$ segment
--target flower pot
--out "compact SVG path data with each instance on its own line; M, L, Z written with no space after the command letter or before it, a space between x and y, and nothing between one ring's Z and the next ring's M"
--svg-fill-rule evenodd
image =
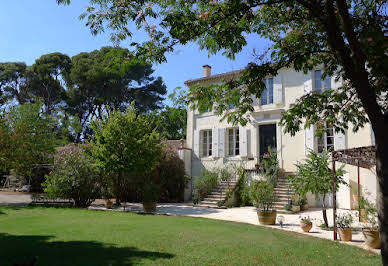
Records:
M312 222L305 222L301 221L300 224L301 229L305 232L309 232L311 230L312 226Z
M367 223L367 217L366 210L364 209L360 209L359 212L360 218L360 222L365 223Z
M309 207L308 203L301 205L300 208L301 211L304 211L309 209Z
M301 208L300 210L300 206L297 206L293 205L291 209L291 212L294 213L300 212Z
M156 212L156 210L157 202L143 202L143 208L144 212Z
M365 242L368 247L375 249L380 249L380 240L379 231L367 228L363 228L362 230Z
M111 209L113 204L113 202L109 199L105 201L105 206L107 209Z
M275 210L269 211L257 210L258 219L260 224L265 225L273 225L276 223L276 219L277 211Z
M338 228L338 231L341 241L351 241L352 239L352 228Z

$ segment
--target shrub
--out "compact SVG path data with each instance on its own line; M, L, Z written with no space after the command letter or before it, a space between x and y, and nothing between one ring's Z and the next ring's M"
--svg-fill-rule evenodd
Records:
M277 156L277 154L273 152L271 148L269 146L268 150L268 154L267 152L263 157L263 159L260 164L260 169L259 169L263 174L266 180L275 186L276 186L279 174L279 170L280 170L278 161Z
M88 207L99 195L99 184L98 179L99 175L98 170L94 164L93 160L86 154L81 146L73 145L68 145L59 149L55 155L54 164L54 168L46 178L44 185L43 183L44 191L52 198L73 199L75 207Z
M238 177L236 185L234 190L235 202L237 206L251 206L252 204L252 199L250 193L250 188L248 184L248 177L247 172L243 167L239 167L238 169L237 167L237 175Z
M257 205L258 208L265 211L269 211L272 210L273 203L276 201L276 196L274 193L274 185L267 181L258 180L256 180L252 182L251 187L251 196L253 200Z
M200 201L204 199L207 194L211 193L211 191L219 185L219 173L215 171L210 171L206 170L201 173L201 176L194 181L194 198Z

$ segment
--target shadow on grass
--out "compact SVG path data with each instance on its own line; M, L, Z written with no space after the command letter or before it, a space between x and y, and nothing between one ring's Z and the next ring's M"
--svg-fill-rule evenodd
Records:
M58 241L51 241L52 236L19 236L0 233L0 249L1 253L0 260L0 265L26 264L32 261L34 257L38 257L37 265L132 265L136 263L152 263L152 261L159 259L170 259L174 257L174 254L140 250L134 247L117 247L93 241L70 241L66 242Z

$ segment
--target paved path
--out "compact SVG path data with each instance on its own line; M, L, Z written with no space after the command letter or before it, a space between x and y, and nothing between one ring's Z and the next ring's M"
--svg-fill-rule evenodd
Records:
M31 195L27 193L17 192L8 192L0 191L0 206L21 206L29 204L31 201Z
M246 207L223 209L216 209L195 207L184 204L158 204L157 211L158 214L197 217L237 222L250 224L259 225L256 211L254 207ZM333 232L331 231L322 230L318 225L323 224L322 211L318 209L310 209L310 210L298 213L299 214L278 214L285 216L285 223L282 229L279 224L268 227L270 227L283 230L296 232L315 237L333 240ZM357 246L379 254L381 250L372 249L368 248L364 243L361 230L353 233L351 242L340 242L342 243ZM313 227L309 233L304 233L300 227L299 223L301 215L303 217L309 217L313 223ZM125 211L134 212L142 212L142 204L127 204L125 207ZM328 209L327 214L329 222L329 226L333 225L332 219L333 221L332 209ZM90 209L99 210L106 210L103 205L89 207ZM356 222L352 225L357 228L361 227L357 218L355 218ZM337 213L349 212L349 210L343 210L339 209ZM124 211L124 207L120 207L117 211ZM351 211L354 215L356 217L356 211Z

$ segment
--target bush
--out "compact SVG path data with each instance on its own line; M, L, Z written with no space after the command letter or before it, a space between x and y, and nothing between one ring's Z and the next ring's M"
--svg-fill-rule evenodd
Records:
M100 192L99 185L99 173L92 159L86 154L81 146L73 145L68 145L59 149L55 155L54 164L54 168L46 178L44 185L43 183L44 191L52 198L73 199L75 207L87 207L98 197Z
M253 200L257 205L258 208L265 211L271 211L272 209L273 204L276 200L277 199L275 194L274 193L274 185L267 181L257 180L256 180L252 182L251 187L251 196Z
M260 166L260 170L263 174L264 175L266 180L275 186L276 186L279 174L279 170L280 170L278 161L277 156L277 154L273 152L271 148L269 146L268 151L269 152L265 154L262 161L261 162Z
M236 201L236 205L239 206L251 206L252 204L252 199L250 193L250 188L248 184L248 177L247 172L243 167L239 167L237 170L238 179L234 190Z
M194 181L194 196L195 200L199 200L200 201L204 199L206 195L212 192L212 190L218 186L220 182L219 177L219 173L216 171L210 171L206 170L201 173L201 176Z

